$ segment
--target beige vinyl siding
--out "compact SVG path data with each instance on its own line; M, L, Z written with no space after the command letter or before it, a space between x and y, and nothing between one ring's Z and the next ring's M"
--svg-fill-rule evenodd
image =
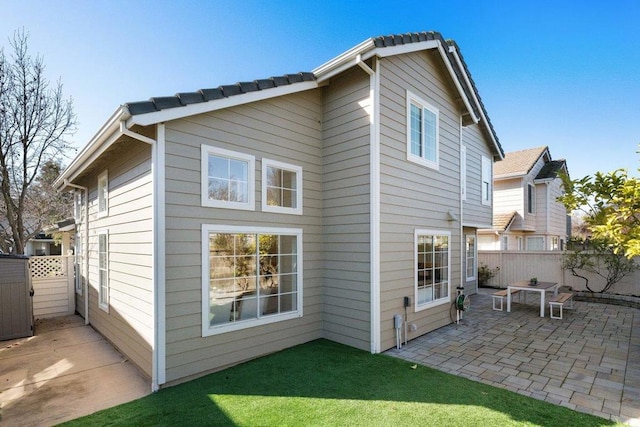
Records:
M152 375L153 312L152 205L151 149L149 145L128 139L112 149L111 155L105 156L105 161L99 162L88 176L83 177L78 183L89 187L89 244L88 248L89 264L89 317L91 325L109 340L148 376ZM98 307L98 232L108 229L109 308L108 313ZM108 216L97 218L97 176L108 169L109 187L108 199L109 211ZM84 293L77 303L84 311Z
M370 122L366 108L370 105L369 78L362 70L355 68L335 79L324 89L323 116L323 192L324 198L323 221L324 247L324 336L329 339L370 351L371 334L370 329L371 316L370 289L370 241L369 236L370 186L369 181Z
M512 231L522 229L523 225L522 219L525 213L525 200L526 194L520 177L513 179L494 181L494 214L507 213L515 211L518 213L511 226Z
M381 288L381 351L395 346L394 314L404 314L403 296L411 297L412 306L409 311L409 321L418 325L417 331L409 334L410 339L450 323L448 303L415 313L414 244L414 230L422 229L447 231L451 233L450 286L450 295L455 292L455 286L460 283L461 265L460 221L447 221L447 211L460 212L460 114L453 96L454 90L450 85L448 76L442 66L436 52L427 51L386 58L380 61L380 124L381 192L380 197L381 213L381 246L380 250ZM406 134L406 89L439 109L440 152L439 171L407 161Z
M169 384L318 338L322 337L322 238L321 89L303 92L194 116L166 123L166 379ZM203 224L264 227L303 228L303 317L206 337L202 337L201 229ZM255 211L201 207L201 190L200 157L202 144L255 156ZM303 215L261 212L261 170L263 157L303 167Z
M473 124L462 128L462 136L463 144L466 148L466 173L467 191L466 198L463 203L463 223L473 226L481 226L484 228L490 228L492 223L492 204L482 204L482 156L492 160L493 156L479 125Z
M556 178L548 185L549 197L549 211L548 215L549 219L548 228L547 232L553 236L558 236L562 239L566 240L567 226L567 211L563 204L557 201L557 198L563 194L562 182L560 178Z

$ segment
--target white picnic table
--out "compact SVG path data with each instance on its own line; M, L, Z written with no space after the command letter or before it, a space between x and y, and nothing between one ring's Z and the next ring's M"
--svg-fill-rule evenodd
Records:
M544 317L545 309L545 292L554 290L554 295L557 295L558 291L558 283L554 282L538 282L534 285L529 281L520 281L512 283L507 286L508 291L507 294L507 312L511 312L511 293L513 290L538 292L540 295L540 317Z

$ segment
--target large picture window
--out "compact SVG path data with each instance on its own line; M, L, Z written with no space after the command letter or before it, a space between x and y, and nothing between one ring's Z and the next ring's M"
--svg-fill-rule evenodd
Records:
M302 167L262 158L262 210L266 212L274 212L298 214L302 214Z
M450 292L449 288L450 256L450 233L442 231L416 230L415 235L415 269L416 293L415 297L417 310L428 308L440 304L448 303Z
M250 210L254 210L255 190L254 178L255 174L255 158L249 155L204 145L201 148L202 189L202 205L207 206Z
M203 230L203 335L209 335L302 316L302 231L298 229L282 229L235 227L204 225Z
M439 113L438 109L432 106L425 101L407 91L407 156L408 160L433 168L437 169L439 162Z

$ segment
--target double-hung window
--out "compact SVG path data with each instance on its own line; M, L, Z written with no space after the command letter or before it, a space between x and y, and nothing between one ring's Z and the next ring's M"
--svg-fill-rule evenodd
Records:
M202 231L203 275L202 302L202 335L206 336L294 318L302 316L302 229L241 227L216 225L204 225Z
M255 192L255 158L247 154L226 150L220 148L202 145L201 150L201 184L202 206L250 210L254 210Z
M482 205L491 205L492 181L492 162L488 157L482 156L481 159L481 174L482 172L481 183L482 187L481 189Z
M420 310L449 302L450 291L449 286L451 252L450 251L450 232L445 231L415 230L415 293L416 309Z
M527 213L531 214L535 214L535 187L533 184L529 183L527 186Z
M262 210L266 212L273 212L297 214L302 214L302 168L298 166L293 165L263 158L262 161Z
M425 101L408 91L407 92L407 159L425 166L438 169L439 165L439 110Z
M98 233L98 297L99 307L108 312L109 304L109 284L108 259L109 251L108 247L109 243L107 231L103 230Z
M109 189L108 186L108 171L104 171L103 173L99 175L98 180L98 217L108 216Z

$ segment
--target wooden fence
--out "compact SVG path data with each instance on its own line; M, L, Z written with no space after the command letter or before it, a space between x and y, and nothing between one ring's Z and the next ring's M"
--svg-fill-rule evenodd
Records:
M572 288L578 291L586 291L584 280L574 277L570 271L562 269L563 252L559 251L478 251L478 266L485 265L492 270L498 270L497 274L487 282L488 286L505 288L511 282L526 280L535 277L540 281L553 281ZM625 295L640 296L640 271L636 271L612 287L607 293ZM592 289L597 291L603 288L605 283L603 279L595 275L585 275L589 278L589 284ZM637 258L635 262L640 263Z

